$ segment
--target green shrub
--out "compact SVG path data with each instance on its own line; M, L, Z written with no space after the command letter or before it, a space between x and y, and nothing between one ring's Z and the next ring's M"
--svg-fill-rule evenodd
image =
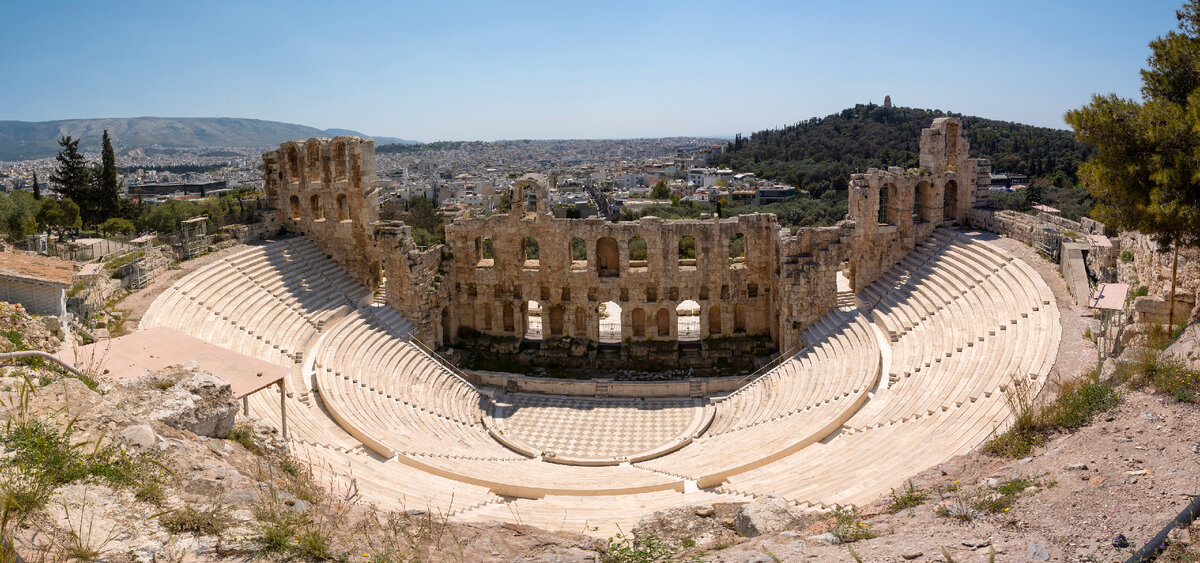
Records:
M1142 285L1136 288L1131 294L1131 297L1141 297L1148 296L1149 292L1148 286Z
M159 518L160 524L168 531L174 534L189 533L200 535L218 536L231 525L232 521L224 506L219 502L205 509L198 509L190 505L178 510L165 514Z
M1013 424L1005 431L995 436L984 445L983 452L1010 458L1026 457L1037 446L1043 444L1052 432L1063 430L1072 430L1088 424L1098 414L1113 408L1119 404L1119 396L1111 384L1100 382L1097 373L1094 371L1084 379L1060 384L1058 395L1053 402L1040 407L1035 404L1036 394L1031 382L1022 378L1014 378L1005 390L1005 397L1013 417Z
M831 513L834 519L834 526L830 532L838 539L839 543L850 543L875 537L875 533L871 530L871 526L863 521L857 507L844 507L837 504Z
M652 531L635 531L629 536L619 533L608 539L601 557L602 563L650 563L667 559L675 554L676 550L662 540Z
M1131 263L1134 259L1134 254L1129 250L1123 250L1119 255L1121 262L1126 263Z
M913 486L910 480L905 488L898 495L894 487L891 491L891 501L887 508L888 511L894 513L902 510L920 505L927 497L928 493L923 491L917 491Z

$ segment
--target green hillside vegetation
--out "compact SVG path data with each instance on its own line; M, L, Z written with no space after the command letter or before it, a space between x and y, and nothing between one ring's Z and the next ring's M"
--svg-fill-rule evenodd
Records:
M464 141L439 141L428 143L396 143L381 145L376 148L376 153L419 153L429 151L439 151L456 149L463 145Z
M790 184L811 194L771 206L785 224L792 226L829 225L844 217L846 210L846 187L851 173L893 166L912 168L919 166L919 135L935 118L950 116L962 118L973 156L991 159L993 170L1026 174L1048 188L1032 193L1001 194L996 204L1001 208L1027 209L1029 204L1038 201L1063 209L1064 214L1076 218L1090 210L1091 201L1077 185L1076 171L1079 164L1090 156L1090 149L1076 140L1070 131L1025 125L933 110L860 104L836 114L812 119L782 128L756 132L749 137L738 136L728 145L726 153L717 156L715 164ZM1039 194L1045 199L1032 201L1029 196Z

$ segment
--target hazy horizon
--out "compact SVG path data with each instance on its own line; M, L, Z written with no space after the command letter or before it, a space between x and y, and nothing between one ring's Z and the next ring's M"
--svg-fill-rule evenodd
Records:
M1094 2L1073 4L1021 2L972 5L933 1L910 3L861 2L856 6L790 3L532 3L517 5L469 2L403 5L379 4L332 9L328 5L302 2L276 5L139 3L125 6L20 4L11 6L13 29L0 40L0 69L19 79L0 95L0 120L39 121L125 116L240 117L360 131L368 135L420 140L618 139L672 137L724 137L792 124L891 96L894 105L933 109L1061 129L1063 112L1086 104L1095 93L1137 98L1150 40L1176 28L1174 13L1182 1L1154 0L1140 3Z

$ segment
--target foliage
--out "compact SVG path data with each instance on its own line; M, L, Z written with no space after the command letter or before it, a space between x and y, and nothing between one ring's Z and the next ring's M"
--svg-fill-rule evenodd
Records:
M608 539L601 556L602 563L651 563L663 560L673 556L677 551L662 540L652 531L644 531L636 530L629 536L619 533Z
M1148 296L1149 292L1149 286L1141 285L1136 288L1133 292L1129 295L1134 298Z
M844 507L837 504L831 513L834 519L833 527L830 531L840 543L850 543L876 537L869 524L864 522L856 506Z
M1134 259L1134 255L1132 251L1128 250L1123 250L1120 254L1119 259L1120 257L1121 262L1126 263L1131 263Z
M909 481L906 488L898 494L895 489L891 489L891 500L887 507L887 511L893 513L920 505L929 494L924 491L919 491L915 489L911 481Z
M116 217L111 217L100 224L99 229L101 233L107 233L130 234L136 231L133 223L127 219Z
M1119 396L1112 385L1100 381L1095 371L1082 379L1060 382L1057 396L1054 401L1044 405L1035 404L1036 397L1031 383L1021 378L1014 378L1005 389L1005 397L1013 416L1013 423L1006 431L995 436L984 445L983 450L988 453L1011 458L1019 458L1028 455L1033 448L1045 442L1047 436L1056 431L1074 430L1090 423L1096 415L1116 407L1119 403Z
M47 229L54 228L62 229L77 228L81 226L80 208L70 198L65 198L61 202L53 198L41 199L41 206L35 217L38 223Z
M667 199L671 197L671 192L665 180L661 180L653 186L651 192L651 197L656 200Z
M1200 185L1194 180L1200 172L1200 66L1194 63L1200 53L1200 0L1189 0L1177 14L1180 28L1152 41L1148 68L1142 70L1142 101L1120 98L1114 94L1093 96L1091 104L1067 113L1065 118L1081 141L1096 148L1095 154L1079 168L1079 175L1085 186L1097 199L1096 216L1111 228L1134 229L1155 235L1161 242L1193 246L1200 245Z
M219 536L234 522L220 501L206 508L197 508L190 504L182 508L165 514L159 518L160 524L168 531L174 534L189 533L200 535Z
M994 209L1028 212L1035 201L1055 208L1059 209L1062 217L1075 221L1089 214L1095 203L1094 199L1086 189L1078 185L1067 183L1060 185L1044 185L1036 183L1026 189L1010 192L990 192L989 201ZM1049 180L1038 178L1037 182L1045 182ZM1039 191L1031 191L1036 187Z
M57 190L60 194L77 202L87 201L87 192L90 188L92 174L86 163L84 156L78 149L79 140L68 136L64 136L57 142L62 148L56 156L56 168L51 177L52 182L58 184Z
M827 191L844 192L851 173L872 167L883 168L890 166L915 167L919 166L919 140L922 129L928 127L934 118L956 115L933 110L860 104L824 118L815 118L779 129L759 131L746 138L738 136L716 160L716 164L784 182L810 192L818 198ZM960 115L974 156L990 159L995 170L1019 171L1031 176L1063 178L1064 183L1074 183L1076 167L1089 153L1089 149L1064 131Z

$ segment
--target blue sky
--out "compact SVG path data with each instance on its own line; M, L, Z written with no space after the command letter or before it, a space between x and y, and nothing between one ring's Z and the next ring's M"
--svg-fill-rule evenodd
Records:
M153 116L220 116L259 118L427 141L535 138L604 138L747 133L830 113L889 95L898 104L1062 128L1064 111L1086 104L1094 92L1137 97L1150 40L1175 28L1174 12L1183 0L967 2L963 1L621 2L281 2L10 2L0 9L6 24L0 38L0 119L36 121L71 118Z

